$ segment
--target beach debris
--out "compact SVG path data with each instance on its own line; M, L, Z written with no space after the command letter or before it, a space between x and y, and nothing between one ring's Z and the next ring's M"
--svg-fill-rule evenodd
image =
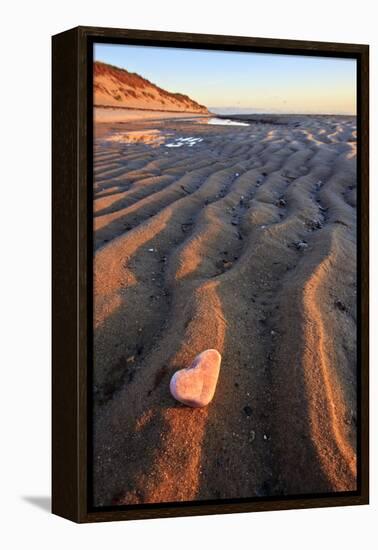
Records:
M208 349L197 355L189 367L177 371L172 377L170 383L170 392L175 399L183 404L194 408L203 407L209 404L213 398L218 380L221 362L221 354L215 349Z
M239 177L241 175L239 173L235 173L235 177Z
M247 417L250 417L251 416L253 412L252 408L248 405L246 405L243 409L244 412Z
M254 430L251 430L249 434L249 442L253 442L255 440L256 434Z
M239 224L238 220L236 219L232 219L231 222L231 224L235 226Z
M155 252L155 249L153 248L149 248L148 251L151 252Z

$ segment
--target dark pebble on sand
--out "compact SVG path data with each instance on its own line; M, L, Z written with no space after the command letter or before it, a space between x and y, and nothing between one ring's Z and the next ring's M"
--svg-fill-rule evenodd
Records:
M286 205L287 204L285 199L282 198L280 199L276 202L276 206L281 207L285 207Z
M191 229L191 228L193 224L192 222L188 223L185 223L181 224L181 228L183 232L186 232Z
M336 300L334 303L337 308L341 311L346 311L346 307L344 303L340 300Z
M308 248L308 243L305 241L298 241L293 243L294 247L298 250L306 250L304 249Z
M311 231L314 231L318 229L321 229L323 226L320 220L309 220L307 223L307 225Z

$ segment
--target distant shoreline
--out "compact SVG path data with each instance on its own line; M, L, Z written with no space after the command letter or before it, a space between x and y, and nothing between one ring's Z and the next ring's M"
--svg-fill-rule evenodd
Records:
M267 114L252 114L215 114L216 118L227 119L243 122L253 122L263 124L288 125L289 124L300 124L300 122L311 117L325 119L330 117L351 118L355 118L356 115L343 115L321 114Z
M244 122L256 122L264 124L272 124L283 125L299 123L309 117L319 118L321 119L329 117L346 118L354 119L357 115L327 114L278 114L270 113L230 114L223 114L211 112L205 113L200 113L192 111L188 111L135 107L115 106L96 104L94 106L94 118L96 123L110 122L114 123L119 122L125 122L134 120L161 119L179 118L184 117L193 118L209 118L213 117L223 119L227 119Z
M179 111L128 107L119 107L95 105L94 112L94 119L95 123L123 123L131 121L164 119L181 118L185 117L190 118L206 118L216 116L211 113L205 114L186 111Z

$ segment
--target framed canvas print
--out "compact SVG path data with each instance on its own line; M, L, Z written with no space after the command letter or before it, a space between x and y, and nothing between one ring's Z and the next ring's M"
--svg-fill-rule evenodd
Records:
M362 504L368 504L368 48L363 45L81 27L53 36L53 512L77 522L84 522Z

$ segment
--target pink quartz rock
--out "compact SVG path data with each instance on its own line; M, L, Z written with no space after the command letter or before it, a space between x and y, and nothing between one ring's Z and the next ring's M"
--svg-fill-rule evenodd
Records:
M209 404L213 398L217 383L220 369L221 359L221 355L216 349L208 349L199 354L188 368L182 369L176 372L172 377L170 383L170 390L173 397L180 402L191 407L203 407Z

